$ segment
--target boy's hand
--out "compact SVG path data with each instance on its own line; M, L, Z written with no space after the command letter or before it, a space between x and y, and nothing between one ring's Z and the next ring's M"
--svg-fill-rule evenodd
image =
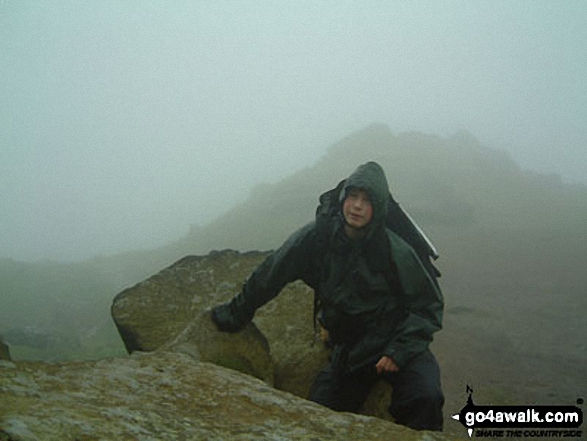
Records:
M391 357L384 355L378 362L376 365L377 374L388 373L394 373L399 371L399 368Z

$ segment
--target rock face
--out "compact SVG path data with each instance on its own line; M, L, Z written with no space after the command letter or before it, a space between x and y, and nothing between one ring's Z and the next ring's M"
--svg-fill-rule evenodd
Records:
M0 341L0 360L9 360L11 359L9 349L7 345L1 340Z
M168 439L219 440L260 440L264 439L297 440L327 439L332 440L364 439L377 440L447 440L441 433L418 432L376 418L335 412L287 393L279 391L248 375L202 362L195 362L191 356L173 352L157 351L153 353L136 353L127 358L56 364L0 361L0 440L82 440L127 439L153 440Z
M241 253L227 250L199 257L189 255L150 278L116 295L112 307L112 315L128 351L151 351L161 348L190 354L201 360L232 368L259 378L281 390L305 398L318 372L327 364L329 350L315 337L313 322L313 291L301 282L292 283L284 288L279 296L257 311L253 323L241 333L229 334L218 332L210 320L210 308L232 298L240 289L243 283L253 270L269 254L260 252ZM373 392L365 404L365 413L389 420L390 387L383 382Z
M242 283L256 265L265 257L266 253L253 252L242 254L230 251L211 253L205 257L189 256L184 258L150 278L122 292L115 297L111 310L114 320L129 353L137 350L152 351L179 335L193 318L205 309L229 299L239 290Z
M211 321L210 314L211 307L228 300L236 293L250 272L267 254L255 252L242 254L232 251L212 252L204 257L188 256L150 278L117 295L112 306L112 316L129 353L136 351L152 351L161 347L190 354L198 360L210 362L256 376L270 384L274 384L274 375L267 338L251 323L243 332L232 335L218 332Z
M267 340L254 324L249 324L242 332L233 335L219 332L212 323L210 311L207 310L197 315L176 338L161 347L165 350L184 353L199 361L208 362L236 370L254 376L270 385L274 385L274 371Z

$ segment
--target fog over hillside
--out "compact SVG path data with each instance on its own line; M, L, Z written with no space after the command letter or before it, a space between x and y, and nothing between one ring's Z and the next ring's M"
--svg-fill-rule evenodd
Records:
M375 159L385 168L394 197L411 214L433 241L441 256L437 263L443 275L441 283L446 295L447 311L469 311L460 320L474 319L476 328L486 329L493 340L508 328L516 329L508 339L535 353L557 354L584 359L587 355L582 336L587 332L583 315L587 306L583 288L587 283L583 256L587 238L587 187L565 183L551 176L522 170L505 152L484 146L466 131L447 138L416 132L395 134L385 125L376 124L349 134L330 146L326 154L314 165L298 171L276 183L256 187L248 198L212 222L192 229L177 241L152 250L131 252L68 264L50 262L22 263L0 258L0 284L3 288L3 306L0 310L0 335L15 328L21 341L44 335L41 348L30 348L30 342L22 345L18 357L62 358L93 357L123 350L109 315L112 298L123 289L143 280L187 255L202 255L214 250L229 248L245 251L275 249L295 230L313 218L320 193L331 188L362 162ZM530 327L526 322L530 316L537 320ZM520 314L530 314L522 320Z
M0 5L0 213L0 257L29 262L45 259L66 262L161 246L175 241L210 223L266 186L318 163L334 142L375 122L385 123L394 134L416 131L446 139L465 129L483 145L506 152L520 168L551 176L552 183L587 183L587 94L584 77L587 61L587 4L582 0L552 1L530 0L515 1L315 1L277 2L258 0L242 2L212 1L139 2L54 0L35 2L1 0ZM402 178L395 181L401 192Z

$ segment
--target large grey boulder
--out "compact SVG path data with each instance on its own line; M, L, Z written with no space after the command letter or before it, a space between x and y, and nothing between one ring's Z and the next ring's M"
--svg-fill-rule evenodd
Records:
M185 353L191 356L196 360L211 363L229 368L254 376L270 385L274 385L274 374L269 345L265 337L254 324L250 324L242 331L236 334L218 332L211 319L211 311L207 309L196 316L177 337L162 345L161 350Z
M211 320L211 307L229 300L240 288L244 280L252 270L268 254L259 252L241 253L229 250L220 252L213 252L206 256L188 256L144 281L122 292L115 297L110 311L129 354L135 351L152 351L161 347L186 353L201 361L205 361L232 368L259 378L270 384L274 383L273 365L269 353L270 349L266 338L252 322L241 333L229 334L218 332Z
M266 253L254 252L241 254L235 251L212 252L206 256L187 256L160 272L117 295L112 304L111 313L128 352L139 351L152 351L179 335L190 322L205 309L228 300L239 290L242 283L256 265L265 257Z
M318 405L277 390L248 375L206 363L199 363L186 354L157 351L153 353L136 353L126 358L54 364L0 361L0 440L36 440L161 440L174 439L197 440L344 440L354 439L385 440L447 440L441 433L419 432L379 419L345 413L337 413Z
M253 323L240 333L230 334L217 332L210 319L210 308L231 299L241 288L243 283L254 269L270 253L264 252L240 253L231 249L202 256L188 256L146 280L122 292L115 297L112 307L112 315L128 351L151 351L161 348L190 354L199 360L233 368L261 379L281 390L289 392L303 398L307 397L312 383L320 370L327 364L329 351L315 335L313 321L313 291L301 281L287 285L279 296L257 311ZM365 404L365 413L390 419L387 409L390 402L390 387L382 381Z
M197 355L198 359L230 367L241 366L247 369L238 369L248 373L255 372L258 378L273 379L273 374L268 372L269 346L275 370L275 387L303 396L307 395L310 383L316 373L327 361L328 351L318 342L314 342L313 313L313 293L304 283L295 283L287 286L277 298L258 311L253 323L241 333L229 334L217 332L210 320L209 310L214 306L229 300L238 293L249 274L270 254L266 252L241 253L231 250L210 253L205 256L188 256L144 281L122 292L114 298L112 309L112 315L128 351L151 351L166 345ZM261 350L250 351L251 347L266 348L266 354Z

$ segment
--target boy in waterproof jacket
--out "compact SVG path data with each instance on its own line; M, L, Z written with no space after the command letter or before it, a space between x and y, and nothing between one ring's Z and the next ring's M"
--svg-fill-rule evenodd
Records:
M333 349L329 365L317 377L311 389L309 399L338 411L358 412L379 377L390 381L393 387L390 411L396 422L416 429L441 430L443 422L442 409L444 399L441 388L439 367L428 347L434 333L442 327L443 298L435 279L412 248L386 225L387 209L391 199L384 171L376 162L370 162L360 166L334 190L322 195L315 221L306 225L292 235L254 271L244 284L242 291L229 302L213 308L212 319L220 330L230 332L241 331L253 317L256 310L276 296L287 283L300 279L315 290L320 323L328 332Z

